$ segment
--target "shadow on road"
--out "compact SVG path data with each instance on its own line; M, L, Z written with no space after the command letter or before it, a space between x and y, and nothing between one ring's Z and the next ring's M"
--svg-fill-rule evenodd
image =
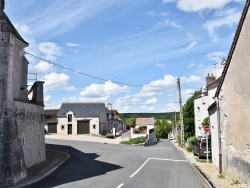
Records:
M51 175L47 178L31 186L32 187L36 188L41 187L53 187L61 185L68 183L77 181L97 176L102 175L108 172L116 170L123 168L123 167L116 165L108 163L94 160L100 156L95 153L84 153L70 146L60 145L46 144L46 148L58 150L68 153L71 156L69 160L58 169Z

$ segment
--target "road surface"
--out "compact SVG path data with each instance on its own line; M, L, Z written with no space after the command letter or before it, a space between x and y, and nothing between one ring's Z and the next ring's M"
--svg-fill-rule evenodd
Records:
M38 188L54 187L67 188L159 188L209 188L210 186L196 170L183 156L177 148L168 140L163 140L157 144L149 147L96 143L77 141L46 139L47 147L63 151L68 153L72 156L66 163L55 172L45 179L31 187Z

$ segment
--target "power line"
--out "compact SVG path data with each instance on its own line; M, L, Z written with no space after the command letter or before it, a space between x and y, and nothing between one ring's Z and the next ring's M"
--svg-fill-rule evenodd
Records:
M58 64L45 59L30 53L26 52L24 53L27 54L41 60L49 63L62 68L70 71L76 73L89 77L100 80L105 81L110 81L117 84L122 85L124 85L136 87L157 87L155 88L170 86L174 86L173 84L175 83L163 85L154 85L156 86L152 85L153 86L145 85L133 84L121 82L110 80L103 78L102 78L88 74L72 69Z

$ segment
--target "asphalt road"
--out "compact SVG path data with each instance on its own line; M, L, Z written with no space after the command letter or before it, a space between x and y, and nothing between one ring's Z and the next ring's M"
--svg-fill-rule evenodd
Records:
M66 141L62 140L46 139L47 147L63 151L68 153L72 156L66 163L55 172L47 178L31 187L38 188L56 187L65 188L159 188L184 188L206 188L210 187L200 174L196 171L176 148L172 143L167 140L163 140L156 145L148 147L95 143L75 141Z

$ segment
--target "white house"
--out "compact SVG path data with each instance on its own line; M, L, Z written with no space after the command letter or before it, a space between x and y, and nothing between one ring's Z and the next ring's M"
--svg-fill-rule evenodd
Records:
M150 134L150 130L154 129L154 118L136 118L136 123L135 128L131 128L131 138L136 138L141 136L145 136Z
M216 80L215 76L212 74L208 74L208 75L206 78L206 87L203 87L200 94L194 98L194 105L195 123L195 135L196 137L203 136L204 134L203 126L202 123L205 118L209 117L208 110L207 110L209 107L214 101L214 99L213 99L218 83L219 79Z
M82 134L105 134L105 133L107 129L107 117L106 108L104 103L63 103L60 108L57 115L58 120L57 129L57 133L66 135L71 134L75 135Z

